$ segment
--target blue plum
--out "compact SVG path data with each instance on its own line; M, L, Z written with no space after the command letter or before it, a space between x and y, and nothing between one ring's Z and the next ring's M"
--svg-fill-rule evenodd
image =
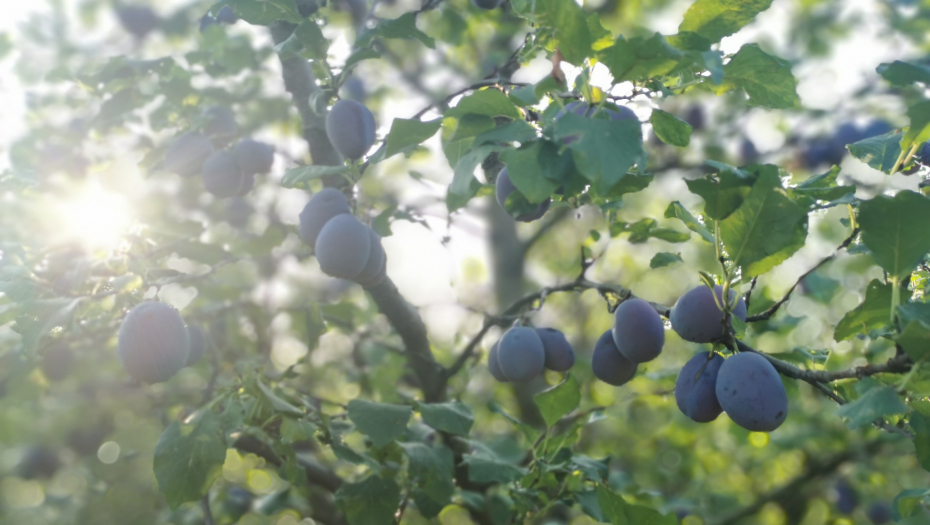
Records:
M205 32L209 27L214 26L219 24L218 20L212 16L208 13L203 16L200 20L199 25L199 29L201 33Z
M238 125L232 111L228 108L224 106L210 106L203 113L203 133L211 139L216 144L226 144L235 136L238 131Z
M158 26L160 19L156 13L150 8L146 6L124 6L117 8L116 12L119 22L126 31L138 38L143 38Z
M523 203L528 207L534 206L528 203L509 178L507 169L506 167L499 172L495 185L496 197L499 204L507 211L506 203L509 198L517 198L522 199ZM521 222L530 222L541 218L548 210L551 203L551 199L548 199L536 205L534 209L520 213L514 219Z
M487 10L491 10L497 8L501 4L503 0L471 0L474 6Z
M351 214L340 214L327 221L317 237L315 244L314 252L324 273L333 277L348 279L352 279L356 277L365 269L371 249L371 243L370 229Z
M862 132L860 140L886 134L894 130L894 127L886 121L881 119L877 119L870 122Z
M254 188L255 182L255 175L251 174L243 174L242 182L241 186L239 190L236 194L237 197L241 197L247 194Z
M200 361L204 354L205 348L205 342L204 335L200 327L195 325L188 325L187 329L189 337L190 347L188 358L186 362L186 366L191 366Z
M698 104L694 104L686 112L683 120L692 126L692 131L699 131L705 127L705 112L702 106Z
M856 491L846 480L840 480L834 488L837 509L840 513L848 515L852 514L858 505L859 499Z
M500 341L494 343L489 352L488 357L488 367L491 374L498 382L510 382L510 380L501 370L498 358L499 346Z
M545 362L545 352L542 341L537 333L533 328L525 327L514 327L507 331L499 342L497 356L500 369L504 376L515 382L529 381L542 373Z
M635 376L638 365L625 358L618 349L614 341L612 330L607 330L596 342L592 356L592 371L597 378L606 383L616 386L620 386L628 382Z
M178 311L165 303L150 301L141 303L133 308L122 321L118 335L118 356L122 366L135 379L148 383L165 382L185 366L190 352L190 336Z
M874 502L867 508L866 515L874 525L883 525L892 521L893 518L891 506L889 504L882 502Z
M328 221L339 214L350 214L351 210L346 196L340 191L334 188L325 188L313 196L299 215L299 236L307 245L314 246L320 232Z
M812 142L805 151L803 155L804 165L810 169L815 168L824 164L832 165L840 163L845 153L845 148L835 141L822 139L819 139Z
M703 423L715 420L723 410L717 399L715 390L719 370L725 360L717 353L703 352L697 354L688 361L682 369L676 381L675 394L677 405L681 412L696 422Z
M354 100L363 104L367 96L367 90L362 80L354 76L350 76L343 81L340 92L342 97L350 100Z
M374 287L382 282L386 275L386 255L382 245L380 236L369 227L367 227L370 235L370 250L368 259L365 266L360 274L353 279L357 283L366 288Z
M747 138L743 138L740 144L740 161L742 165L752 164L758 161L759 157L759 153L753 142Z
M227 492L222 507L224 512L236 521L252 508L253 501L254 497L252 493L245 489L240 487L231 487Z
M628 360L634 363L643 363L653 360L661 353L664 342L664 326L660 316L652 305L643 299L631 298L621 303L615 311L615 322L612 332L615 344L621 354Z
M919 149L916 155L916 161L925 166L930 165L930 142L925 142Z
M248 138L240 141L233 147L232 152L236 161L245 175L255 175L268 173L271 169L273 163L275 148L270 145Z
M227 203L225 218L227 223L236 228L244 228L248 223L249 218L253 211L252 207L246 200L241 197L234 197Z
M333 145L344 157L354 160L359 159L374 145L376 126L374 116L368 108L356 100L339 100L331 109L326 119L326 134Z
M833 138L834 141L839 145L843 147L849 144L854 143L864 138L862 133L855 124L847 122L841 125L837 130Z
M246 184L247 180L230 152L224 151L218 151L207 158L202 167L201 174L206 190L217 197L226 198L238 195Z
M545 360L544 367L550 370L562 372L569 370L574 365L575 359L575 353L573 348L561 331L551 328L537 328L536 331L542 342L545 354Z
M731 420L747 430L761 432L771 432L778 428L785 420L788 410L787 395L778 373L772 364L764 357L756 353L743 352L726 359L719 369L715 391L718 401Z
M188 178L200 173L204 162L214 151L213 145L208 138L199 133L187 132L177 137L168 148L165 156L164 165L166 170Z
M718 307L709 287L700 285L680 297L671 311L670 318L672 327L681 338L687 341L698 343L709 343L720 339L724 336L722 322L724 313ZM741 296L730 314L745 322L747 313L744 299ZM718 299L722 299L722 286L716 284L715 293ZM731 299L736 296L736 292L731 289L729 294Z
M75 358L73 353L68 346L59 341L48 346L43 353L40 363L40 367L45 377L52 381L61 381L67 377L73 367Z
M16 474L22 478L30 480L40 478L50 479L56 473L61 466L61 461L57 452L44 445L37 445L33 444L28 446L20 460L17 464L15 470Z
M235 13L232 7L228 5L226 5L219 10L216 15L216 19L219 23L229 25L234 24L239 20Z

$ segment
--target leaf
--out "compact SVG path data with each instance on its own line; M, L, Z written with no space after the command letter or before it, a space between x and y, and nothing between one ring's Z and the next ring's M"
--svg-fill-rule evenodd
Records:
M307 188L309 182L319 178L347 173L349 169L345 166L335 166L311 165L288 169L283 176L281 184L286 188Z
M355 47L368 47L374 39L379 37L389 39L413 39L418 40L431 49L435 49L435 40L419 30L416 26L416 13L409 12L395 19L384 20L379 23L373 28L367 31L358 37Z
M692 131L692 126L668 113L661 110L653 110L652 114L650 118L650 122L657 137L667 144L679 147L685 147L689 145Z
M491 153L499 151L504 148L493 144L488 144L471 149L463 155L458 161L454 168L453 179L449 187L449 192L454 195L465 196L469 198L474 195L480 185L474 176L474 172L478 165L484 161Z
M470 407L459 401L428 404L422 403L417 406L420 412L424 423L434 429L459 435L468 435L474 422L474 417Z
M930 471L930 419L916 411L913 411L910 417L910 423L915 432L915 439L914 441L916 454L919 462L924 469Z
M654 509L627 503L623 497L603 485L598 484L596 489L597 495L597 501L605 519L612 525L677 525L677 517L673 514L664 516Z
M436 119L431 121L423 122L417 119L407 119L395 118L392 124L391 129L385 140L387 147L385 158L387 158L406 149L420 144L431 137L438 131L442 124L442 119Z
M605 522L606 519L598 504L597 497L597 492L594 490L589 490L587 491L577 491L572 493L575 500L584 513L593 518L599 522Z
M847 195L855 193L856 189L855 185L845 186L841 186L836 183L841 170L838 166L833 166L828 172L811 177L789 190L789 194L796 198L806 198L814 200L833 201Z
M336 493L336 503L342 510L347 520L350 525L392 525L400 502L400 489L394 479L386 479L376 476L370 476L364 480L356 483L344 483Z
M926 100L917 103L909 107L907 113L910 121L910 125L907 131L902 138L900 145L902 150L906 150L915 143L922 143L930 140L930 100Z
M444 505L449 502L455 490L453 479L454 462L452 451L445 447L432 448L422 443L399 443L407 456L409 461L411 475L418 479L419 485L430 499L439 504Z
M909 84L918 82L925 84L930 84L930 67L918 64L897 60L891 63L882 63L875 69L882 77L893 85L898 86L905 86Z
M650 268L655 269L667 266L679 262L683 262L683 260L679 254L666 252L660 252L653 256L650 262Z
M803 245L807 235L807 213L790 198L782 187L777 169L764 169L749 194L738 209L719 223L721 238L732 262L742 268L744 277L761 275L788 258Z
M678 201L674 201L665 209L664 217L669 218L677 218L682 221L687 228L701 236L701 238L713 245L715 241L714 237L705 226L701 223Z
M743 88L749 97L748 104L752 106L759 106L775 109L785 109L795 107L799 101L796 89L797 81L791 72L790 64L783 59L767 54L759 48L757 44L745 44L724 68L724 81L717 90L718 94L737 88Z
M651 238L656 238L674 243L684 242L690 239L690 234L666 228L658 228L656 219L646 218L634 223L627 223L620 221L613 222L609 228L611 236L614 237L626 232L630 232L629 242L633 244L643 243L647 241Z
M687 11L682 22L679 27L679 32L687 31L699 35L712 43L719 42L722 38L733 34L753 20L757 14L766 10L770 7L772 0L697 0Z
M476 136L473 144L480 145L489 142L502 142L511 143L515 142L526 143L531 141L537 138L536 130L524 120L520 119L513 121L489 131L483 132Z
M224 5L232 6L237 17L251 24L266 26L278 20L282 20L298 24L305 20L299 13L295 0L278 0L268 1L246 0L224 0L214 4L211 10L215 13Z
M630 119L617 121L595 118L587 118L568 112L554 124L554 136L556 140L569 139L568 147L572 150L573 158L578 170L601 190L607 190L616 184L627 175L627 171L636 163L644 158L641 125L638 121Z
M903 349L908 356L915 362L921 361L930 355L930 326L920 321L911 321L897 337L896 341Z
M484 455L471 454L463 456L463 461L468 467L468 472L469 480L476 483L510 483L519 479L525 475L525 470L512 464Z
M282 418L280 431L282 440L286 443L296 443L305 441L309 441L313 439L317 428L313 423L303 420L286 417Z
M286 40L274 46L274 50L284 59L304 53L304 58L317 59L322 59L326 58L329 43L322 33L319 25L312 19L307 19L302 22Z
M547 425L551 427L557 423L562 417L568 414L578 407L581 400L581 391L580 386L577 380L573 375L569 374L562 382L538 394L534 397L534 401L539 408L543 418Z
M741 177L733 171L721 171L714 180L707 178L685 181L690 191L705 199L704 215L714 220L722 220L738 209L749 194L754 181L753 179Z
M492 117L506 117L517 120L521 118L520 112L511 100L500 89L490 88L485 88L462 98L455 107L451 108L444 113L444 118L454 117L459 118L468 114L486 115Z
M868 138L848 145L847 148L852 156L863 162L867 163L871 167L888 174L895 164L901 152L901 145L902 133L880 135Z
M376 447L381 448L400 437L405 433L408 421L412 413L412 407L404 405L385 404L359 399L354 399L348 405L348 417L355 424L359 431L368 436Z
M301 417L301 416L305 415L304 412L295 406L276 395L271 389L258 379L256 379L256 383L259 390L275 411L290 415Z
M860 204L859 223L862 230L862 242L868 247L877 263L892 276L903 278L908 275L930 249L930 235L927 235L926 227L930 222L930 200L922 195L911 191L900 191L893 197L881 195Z
M596 57L610 70L615 82L645 80L669 74L689 64L682 52L669 44L661 34L656 33L651 37L647 38L637 37L626 40L622 35L617 38L613 45L598 52Z
M900 492L894 499L892 503L892 511L894 520L902 525L912 525L920 522L913 522L909 520L906 522L901 522L902 519L911 516L915 510L920 511L920 502L930 496L930 489L910 489Z
M532 204L538 204L549 198L560 185L556 182L566 177L563 172L570 171L566 156L559 156L555 145L548 141L542 140L535 140L517 149L508 149L501 154L500 159L507 165L508 175L510 179L519 192Z
M587 16L581 6L571 0L514 0L512 4L514 11L523 17L541 27L551 29L555 45L558 47L566 61L577 66L581 66L590 53L595 37L588 22Z
M859 306L847 313L835 328L834 339L839 342L850 338L858 334L866 334L870 331L886 327L890 321L892 294L892 285L883 283L875 278L867 287L865 300Z
M171 508L175 509L183 503L201 499L208 491L213 482L221 473L226 457L226 443L219 419L213 412L206 410L185 423L174 421L162 432L155 446L153 468L160 490Z
M848 419L847 426L851 429L856 429L886 416L906 413L909 409L900 399L896 392L891 387L873 387L856 400L841 406L835 411L836 415Z

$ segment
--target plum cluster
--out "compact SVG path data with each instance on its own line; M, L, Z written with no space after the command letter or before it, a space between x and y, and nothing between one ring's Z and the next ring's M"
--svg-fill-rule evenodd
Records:
M664 342L664 326L660 316L652 305L646 301L638 298L630 298L621 303L616 309L614 326L603 334L596 343L592 357L592 370L595 376L602 381L615 386L623 385L633 378L637 370L638 364L653 360L661 353Z
M488 356L489 370L494 378L501 382L522 382L529 381L540 375L544 369L562 372L569 370L575 363L575 351L562 332L552 328L535 328L519 326L511 328L492 347Z
M379 236L368 226L360 222L351 212L348 200L344 194L335 188L325 188L312 197L300 214L299 236L303 241L314 248L314 252L324 273L333 277L352 280L366 288L371 288L381 283L386 275L386 255Z
M201 131L192 131L182 134L173 141L167 150L164 161L164 168L183 177L191 177L200 173L207 191L219 198L226 198L245 195L253 188L256 175L268 173L271 169L274 158L274 147L247 137L228 149L218 149L229 143L239 129L230 109L215 105L204 112L204 125Z
M203 334L199 327L186 325L177 310L163 302L149 301L138 304L123 319L118 334L118 357L123 368L134 378L149 384L167 381L184 367L196 364L203 357L205 344Z
M358 161L371 147L375 141L376 122L372 113L364 104L355 100L345 99L337 101L327 115L325 126L327 135L334 148L345 158Z

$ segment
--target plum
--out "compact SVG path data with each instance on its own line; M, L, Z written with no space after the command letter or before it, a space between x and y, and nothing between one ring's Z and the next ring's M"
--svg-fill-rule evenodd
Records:
M157 14L150 8L146 6L124 6L117 8L116 12L119 22L125 30L137 38L143 38L158 26L160 20Z
M232 198L228 203L226 209L226 222L232 226L240 229L245 227L248 223L249 218L253 210L252 206L244 199L238 196Z
M891 506L889 504L882 502L874 502L867 508L866 515L874 525L882 525L891 522L893 518Z
M504 376L515 382L529 381L542 373L545 362L545 352L542 341L536 331L529 327L514 327L507 331L499 342L497 358L500 369Z
M73 367L74 361L74 355L70 349L62 342L55 342L48 347L43 354L40 362L40 366L46 378L52 381L61 381L67 377Z
M498 382L510 382L510 380L501 370L498 358L499 346L500 341L494 343L489 352L488 357L488 367L491 374Z
M355 100L339 100L331 109L326 119L326 132L331 144L345 157L353 160L360 159L371 148L375 140L375 120L373 114L366 106Z
M545 360L544 367L550 370L562 372L569 370L574 365L575 359L575 352L571 345L561 331L551 328L537 328L536 331L542 342L545 353Z
M858 495L855 489L845 480L841 480L836 484L834 488L836 499L836 506L840 513L848 515L853 513L858 504Z
M204 162L214 151L213 145L208 138L199 133L187 132L177 137L170 145L165 156L164 165L166 170L184 177L189 177L200 173Z
M367 97L367 91L362 80L354 76L350 76L343 81L340 92L342 97L350 100L354 100L362 104Z
M621 354L628 360L634 363L643 363L653 360L661 353L664 342L664 326L660 316L652 305L643 299L631 298L622 302L615 311L615 322L612 332L615 344Z
M881 119L877 119L870 122L862 132L860 140L870 138L888 133L894 130L893 126L886 121Z
M200 20L199 27L201 33L205 32L209 27L214 26L219 24L218 20L212 16L208 13L203 16Z
M688 361L682 369L676 381L675 394L677 405L681 412L696 422L703 423L715 420L723 410L717 399L715 390L719 370L725 360L718 354L709 352L703 352L697 354Z
M752 164L758 161L759 157L759 153L753 142L747 138L743 138L740 144L740 161L742 165Z
M29 445L16 467L16 474L22 478L30 480L40 478L50 479L61 466L61 461L57 452L44 445Z
M122 366L135 379L151 384L165 381L177 373L187 362L190 351L190 336L178 311L165 303L151 301L138 304L123 319L118 334L118 356Z
M804 164L809 168L815 168L823 164L827 164L832 165L840 163L845 153L845 148L835 141L829 140L819 139L812 142L805 151L803 156Z
M207 108L203 113L203 133L208 137L216 144L226 144L235 136L238 131L238 126L233 113L230 109L224 106L215 105Z
M245 489L240 487L231 487L227 492L222 505L223 511L236 521L252 508L252 504L254 497L252 493Z
M253 175L264 174L269 172L273 163L275 150L273 146L248 138L240 141L234 146L232 152L243 173L247 175Z
M228 5L224 6L217 12L216 17L217 23L229 25L234 24L239 20L235 13L232 7Z
M778 373L772 364L764 357L756 353L742 352L725 360L718 372L715 392L718 401L731 420L747 430L761 432L771 432L778 428L785 420L788 410L787 395Z
M370 252L365 266L360 274L352 280L366 288L370 288L380 283L386 275L386 255L382 246L380 236L371 228L366 226L369 232L370 242Z
M846 122L839 127L834 135L833 139L839 146L844 147L849 144L855 143L863 138L863 134L854 123Z
M255 182L255 174L243 174L242 180L242 184L239 190L236 194L237 197L241 197L246 195L254 188Z
M501 4L503 0L471 0L474 5L479 8L486 10L491 10L497 8Z
M499 204L507 211L506 202L512 196L526 200L517 190L515 186L510 179L506 167L499 172L495 185L496 197ZM548 211L551 203L551 199L547 199L536 206L536 208L518 214L514 219L521 222L531 222L540 218ZM530 203L524 203L531 207Z
M699 131L704 128L705 122L705 113L703 107L698 104L694 104L686 112L683 120L692 126L692 131Z
M592 356L592 371L597 378L606 383L616 386L620 386L628 382L635 376L638 365L628 360L619 351L614 341L612 330L607 330L596 342Z
M698 343L709 343L720 339L724 336L722 323L723 312L717 305L713 295L708 287L702 284L698 286L681 296L671 310L670 319L672 327L681 338L687 341ZM745 321L747 312L744 300L741 296L731 312L731 315ZM722 299L722 286L716 284L715 292L718 299ZM729 294L731 299L736 296L736 291L731 289Z
M246 179L231 153L226 151L218 151L207 158L203 165L201 174L206 190L217 197L226 198L238 195L246 183Z
M187 329L189 337L190 347L188 358L186 362L186 366L191 366L200 361L204 354L205 346L205 342L204 335L200 327L195 325L188 325Z
M316 239L314 252L324 273L331 276L346 279L354 279L365 269L371 249L372 240L369 232L370 228L363 224L354 216L350 214L340 214L326 222Z
M334 188L325 188L313 196L299 215L299 236L307 245L314 246L320 232L328 221L338 215L351 213L347 198L342 192Z

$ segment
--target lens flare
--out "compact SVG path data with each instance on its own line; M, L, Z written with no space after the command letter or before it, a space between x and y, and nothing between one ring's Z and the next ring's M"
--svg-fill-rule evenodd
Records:
M89 249L116 249L129 229L132 221L129 204L123 196L107 191L95 183L90 183L73 197L56 203L63 242L77 242Z

